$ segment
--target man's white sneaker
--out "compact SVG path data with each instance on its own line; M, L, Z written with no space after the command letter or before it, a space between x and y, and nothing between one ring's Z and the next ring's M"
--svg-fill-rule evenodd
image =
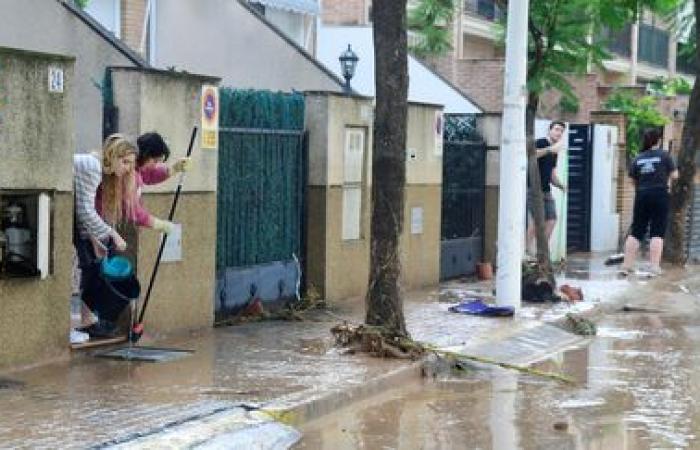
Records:
M83 332L75 330L76 329L71 329L70 334L70 343L73 344L81 344L89 341L90 337L88 333Z

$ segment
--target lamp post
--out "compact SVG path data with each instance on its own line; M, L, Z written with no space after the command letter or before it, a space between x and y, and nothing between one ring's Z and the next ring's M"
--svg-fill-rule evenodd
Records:
M526 85L527 77L527 44L529 0L508 1L503 108L500 159L500 185L499 198L497 272L496 288L497 304L501 306L511 306L518 310L521 305L521 287L523 244L525 229L526 178L527 166L525 125L527 93Z
M348 48L340 55L339 59L341 66L342 74L345 79L345 89L346 93L350 93L352 90L350 84L350 80L353 78L359 58L352 49L350 44L348 44Z

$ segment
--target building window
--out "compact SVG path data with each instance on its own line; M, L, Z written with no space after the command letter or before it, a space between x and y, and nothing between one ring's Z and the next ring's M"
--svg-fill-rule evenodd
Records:
M621 56L629 58L631 55L631 42L632 40L631 25L627 25L620 30L604 29L599 36L600 42L604 44L609 50Z
M638 60L657 66L666 68L668 66L669 54L669 32L656 27L652 25L644 24L639 24L639 41Z
M251 8L256 11L256 12L262 16L265 16L265 7L263 4L252 1L250 3Z
M362 206L362 184L364 168L365 142L365 129L359 128L346 128L345 133L345 143L343 164L344 172L343 176L342 223L342 236L343 240L357 240L362 238L361 228Z
M503 11L495 2L495 0L464 0L464 11L473 14L490 21L501 21L505 16Z
M120 0L91 0L84 10L89 14L108 30L114 34L117 38L121 38L121 19Z

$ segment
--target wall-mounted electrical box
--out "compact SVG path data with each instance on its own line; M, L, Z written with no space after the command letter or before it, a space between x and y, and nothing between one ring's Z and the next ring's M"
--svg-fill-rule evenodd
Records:
M46 278L50 273L51 235L51 196L50 192L21 190L0 190L0 278Z

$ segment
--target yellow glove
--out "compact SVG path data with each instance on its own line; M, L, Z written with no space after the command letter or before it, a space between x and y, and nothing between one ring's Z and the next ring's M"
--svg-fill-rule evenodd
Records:
M181 158L173 164L171 169L171 173L180 173L190 171L192 166L192 160L188 157L184 157L186 158Z
M152 224L152 229L163 233L169 235L174 229L174 224L171 222L153 217Z

